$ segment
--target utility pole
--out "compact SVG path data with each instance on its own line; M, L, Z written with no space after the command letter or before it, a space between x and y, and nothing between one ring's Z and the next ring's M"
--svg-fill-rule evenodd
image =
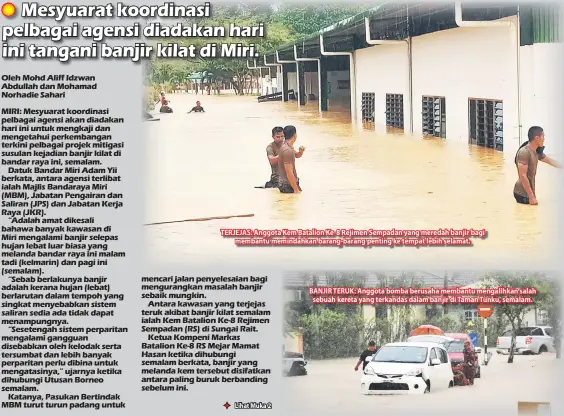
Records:
M488 320L487 318L483 318L484 338L483 362L484 366L488 364L487 356L488 358L488 353L487 349L488 349L487 327Z
M444 289L448 289L448 273L446 270L444 273L443 285ZM447 303L444 303L443 306L443 315L447 315L448 311L448 307Z

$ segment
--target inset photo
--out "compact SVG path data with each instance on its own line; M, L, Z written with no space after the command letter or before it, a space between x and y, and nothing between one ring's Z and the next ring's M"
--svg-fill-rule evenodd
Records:
M551 408L550 403L526 402L518 402L518 416L551 416Z
M339 272L304 272L286 273L284 280L284 336L285 386L292 403L288 404L293 412L308 409L338 414L363 414L376 408L389 414L416 412L423 403L428 412L455 412L462 401L472 402L474 409L499 409L501 414L516 414L516 401L530 403L519 405L519 415L531 403L549 404L553 381L556 377L555 361L560 360L561 342L561 288L555 274L532 272L461 272L443 271ZM403 398L389 396L413 396Z
M157 55L144 62L144 109L144 218L148 260L173 263L187 258L206 265L219 258L232 265L291 263L294 270L315 267L369 267L377 261L433 265L440 258L444 267L516 267L529 256L539 264L550 265L559 252L559 231L554 225L561 211L559 196L564 155L561 104L563 51L558 23L563 13L559 6L547 4L471 4L467 2L323 2L282 2L258 4L242 1L234 3L214 3L210 16L189 18L172 31L159 23L159 40L169 52L180 39L172 34L179 30L191 40L178 48L192 48L204 54L178 59ZM193 36L207 30L205 39Z

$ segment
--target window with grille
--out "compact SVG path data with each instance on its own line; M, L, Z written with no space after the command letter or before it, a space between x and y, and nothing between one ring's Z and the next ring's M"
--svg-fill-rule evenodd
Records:
M484 147L491 148L499 151L503 151L503 102L500 100L474 99L469 99L469 143Z
M374 123L375 119L375 93L366 93L362 92L362 123Z
M474 320L478 318L478 314L476 310L465 310L464 313L464 318L466 321L470 321Z
M401 129L404 129L404 115L403 98L403 94L386 94L386 126L389 127Z
M375 317L378 318L384 319L388 319L388 305L384 304L379 304L375 306Z
M446 101L445 97L427 96L422 96L422 129L423 135L441 138L446 138Z

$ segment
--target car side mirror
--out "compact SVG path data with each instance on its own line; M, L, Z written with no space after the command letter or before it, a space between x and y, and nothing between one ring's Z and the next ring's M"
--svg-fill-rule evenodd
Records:
M370 356L365 359L366 362L370 362L372 360L373 356Z
M476 353L481 353L482 351L481 347L476 347L475 350Z
M433 359L432 359L430 363L432 367L433 366L440 365L441 363L440 359L436 358L435 358Z

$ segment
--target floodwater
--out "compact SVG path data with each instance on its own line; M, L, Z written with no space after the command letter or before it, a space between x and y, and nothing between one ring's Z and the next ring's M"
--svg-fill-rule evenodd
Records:
M285 414L302 415L346 415L371 416L375 414L412 416L413 415L475 415L485 413L500 416L512 416L517 415L518 402L552 402L557 396L557 388L554 382L558 376L559 366L554 354L545 354L534 356L517 356L512 364L507 364L507 356L494 354L488 366L481 366L481 378L475 380L475 384L471 386L459 386L448 389L434 391L432 387L430 394L393 396L387 395L362 395L360 387L361 371L355 372L353 368L359 358L307 362L308 376L285 378ZM554 408L552 415L558 414Z
M540 163L536 180L539 207L516 205L512 195L516 174L512 155L445 140L429 140L401 135L384 135L352 128L348 114L336 112L319 115L314 104L298 111L296 103L257 103L255 97L178 95L169 96L175 113L159 115L161 121L146 123L146 223L181 220L193 218L250 214L255 217L146 226L148 250L152 258L162 261L178 260L207 263L220 259L227 264L254 264L266 262L280 268L373 266L376 259L381 264L405 266L406 257L418 267L439 262L446 267L516 267L541 262L545 268L554 251L557 228L556 223L558 170ZM220 237L220 228L280 229L284 228L433 229L452 228L487 229L489 238L474 241L474 247L372 247L236 247L232 239ZM298 195L282 195L278 190L254 188L265 184L271 174L264 149L271 141L271 127L295 124L298 132L297 144L307 147L304 156L296 162L303 192ZM186 114L198 98L207 112Z

